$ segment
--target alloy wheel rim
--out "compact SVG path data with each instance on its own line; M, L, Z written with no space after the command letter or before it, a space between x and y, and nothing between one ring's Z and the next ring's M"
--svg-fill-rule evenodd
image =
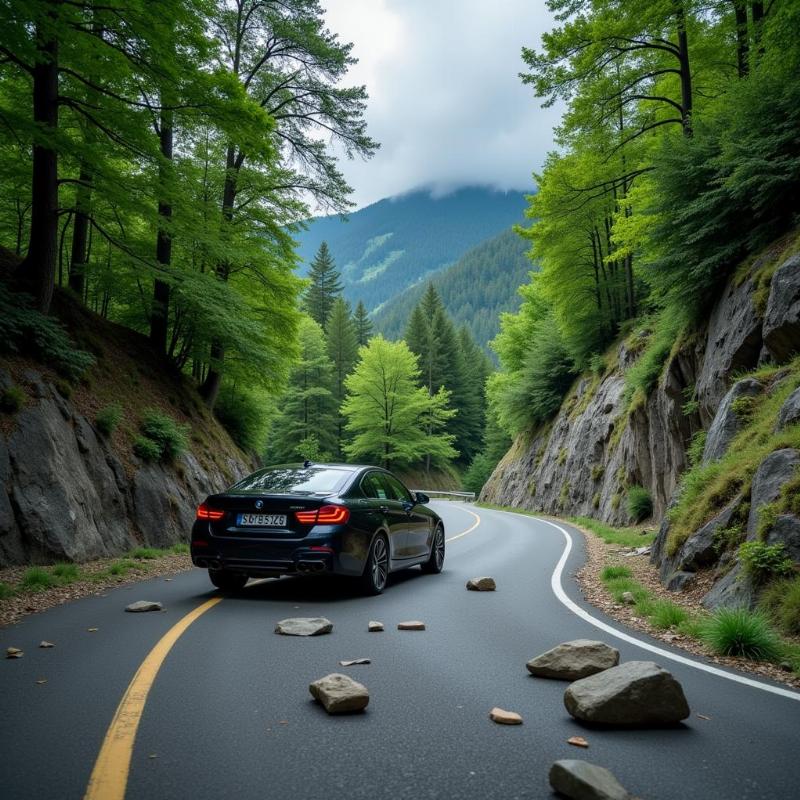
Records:
M435 543L435 560L437 568L441 568L444 559L445 547L444 536L442 530L438 528Z
M375 543L373 554L372 576L375 587L381 589L385 584L388 572L388 561L385 543L382 538L378 538Z

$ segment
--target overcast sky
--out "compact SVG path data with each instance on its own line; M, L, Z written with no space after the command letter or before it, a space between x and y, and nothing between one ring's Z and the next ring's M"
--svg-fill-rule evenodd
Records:
M353 188L357 207L422 186L430 186L440 194L466 184L482 184L504 189L532 189L532 171L540 168L552 142L552 129L560 114L556 109L542 109L529 87L523 87L517 74L525 68L520 56L522 45L537 46L542 32L552 25L543 0L326 0L328 26L344 41L352 41L359 62L350 72L348 84L366 84L369 95L367 118L369 132L382 146L370 161L341 159L342 170Z

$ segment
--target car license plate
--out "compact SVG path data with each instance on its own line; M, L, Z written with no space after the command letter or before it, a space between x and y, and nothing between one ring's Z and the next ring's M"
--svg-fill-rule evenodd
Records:
M285 527L287 520L286 515L272 514L254 514L247 513L243 514L239 514L237 518L237 526Z

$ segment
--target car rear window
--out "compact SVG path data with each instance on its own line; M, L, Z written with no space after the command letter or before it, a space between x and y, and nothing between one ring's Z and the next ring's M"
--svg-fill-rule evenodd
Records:
M306 468L278 468L263 470L252 474L233 486L232 490L288 494L325 494L337 492L345 483L352 473L348 470L325 467L311 466Z

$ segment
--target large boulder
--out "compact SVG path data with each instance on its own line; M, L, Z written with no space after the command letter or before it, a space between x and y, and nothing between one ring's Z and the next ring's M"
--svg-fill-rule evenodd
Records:
M582 760L566 759L554 762L549 772L549 782L554 791L571 800L631 800L632 796L623 787L609 770Z
M703 465L720 458L726 453L731 442L741 428L741 420L736 411L736 401L745 397L754 397L763 391L764 387L759 381L751 378L745 378L735 383L725 395L718 408L711 425L708 430L702 458Z
M574 682L568 687L564 696L565 707L572 716L585 722L625 726L634 725L659 725L676 723L688 717L690 710L680 683L666 670L651 661L631 661Z
M780 431L791 425L800 424L800 386L792 392L792 393L783 404L779 412L776 424L776 430Z
M800 256L796 255L786 260L776 271L772 279L769 297L763 324L763 341L776 363L783 363L800 350Z
M743 571L740 564L736 564L733 568L718 580L714 584L708 593L702 598L701 602L704 607L710 610L720 607L736 608L734 607L754 608L756 599L754 587Z
M761 509L774 501L779 497L782 487L794 477L800 464L800 451L790 448L784 448L773 452L763 460L757 469L752 481L751 494L751 505L747 528L747 538L753 540L757 535Z
M787 554L796 564L800 564L800 518L792 514L779 514L765 535L765 542L770 545L783 544Z
M575 680L595 674L615 666L619 663L620 654L618 650L600 641L580 639L560 644L527 662L527 669L533 676L566 680Z
M329 714L352 713L364 710L369 702L369 692L365 686L346 675L338 673L332 673L309 684L309 690L312 695L324 708Z

